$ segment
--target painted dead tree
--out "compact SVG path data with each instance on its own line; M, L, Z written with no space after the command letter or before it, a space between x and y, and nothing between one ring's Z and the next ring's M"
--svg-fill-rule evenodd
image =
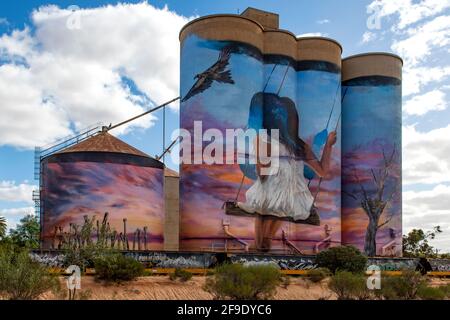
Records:
M396 193L396 188L388 188L389 180L391 176L391 171L396 162L396 150L395 146L388 156L382 147L382 162L377 169L369 169L370 173L366 172L366 180L370 180L374 187L370 188L364 183L360 173L355 169L352 170L353 180L358 186L359 190L355 190L355 192L351 193L343 191L345 195L351 197L358 202L368 218L368 223L365 235L364 244L364 251L367 256L375 256L377 253L377 244L376 240L378 230L389 223L394 216L394 212L388 212L387 208L393 199ZM381 218L386 211L384 219Z

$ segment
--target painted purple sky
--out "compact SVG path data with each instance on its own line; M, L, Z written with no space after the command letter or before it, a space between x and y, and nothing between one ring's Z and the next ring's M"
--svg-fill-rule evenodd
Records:
M148 227L151 241L149 248L162 249L164 209L163 182L163 170L154 168L123 164L88 162L68 162L64 163L49 163L44 181L45 185L45 199L49 199L44 204L45 217L44 224L44 237L51 237L55 226L63 226L67 230L69 223L83 224L83 215L94 216L98 219L102 220L104 212L108 212L111 227L119 232L123 229L122 219L127 218L127 230L129 234L138 228Z
M202 121L203 129L215 128L224 134L226 129L244 128L248 125L250 103L254 94L261 91L267 82L266 92L274 93L280 90L279 95L297 101L296 106L300 118L299 135L308 143L312 143L314 135L325 129L328 118L330 117L329 131L334 130L340 117L340 75L329 72L317 71L296 71L283 65L265 64L261 61L245 54L232 53L227 69L231 70L234 85L213 83L210 88L181 104L181 128L192 131L194 121ZM240 238L252 241L254 237L254 218L227 216L222 208L224 201L235 199L242 177L242 172L238 165L186 165L181 166L180 202L181 222L180 231L183 249L198 250L225 239L222 224L223 219L229 219L231 231ZM281 230L285 229L290 239L310 252L316 242L324 238L324 224L332 228L332 241L340 243L340 200L340 130L338 126L338 142L333 148L331 170L322 183L316 204L319 208L321 219L321 226L310 226L284 222L276 236L281 239ZM220 43L201 39L195 36L189 36L182 45L181 64L181 88L182 96L192 86L195 75L215 62L220 51ZM245 179L238 201L245 201L245 193L254 181ZM313 196L317 190L318 179L316 177L310 185ZM231 141L221 141L226 146ZM192 157L195 150L191 150Z

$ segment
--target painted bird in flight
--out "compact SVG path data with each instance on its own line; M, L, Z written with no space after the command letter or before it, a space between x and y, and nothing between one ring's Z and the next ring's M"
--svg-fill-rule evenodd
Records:
M182 102L186 101L193 96L198 94L204 91L209 88L214 81L225 83L234 84L234 81L231 77L231 71L225 69L229 63L230 55L230 48L224 47L220 53L217 61L210 67L205 71L196 75L193 79L198 79L189 91L181 101Z

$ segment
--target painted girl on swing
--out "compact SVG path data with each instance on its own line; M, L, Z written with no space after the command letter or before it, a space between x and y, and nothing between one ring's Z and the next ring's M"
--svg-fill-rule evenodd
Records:
M261 92L254 95L250 106L249 127L266 129L269 137L257 136L254 142L254 153L256 157L256 174L254 184L246 191L245 202L237 202L235 206L248 213L255 215L255 246L257 250L266 252L270 250L272 239L279 229L283 221L288 221L299 223L319 224L319 219L317 209L314 204L314 198L308 187L308 182L304 175L304 169L305 163L320 178L325 177L329 171L332 149L337 140L335 131L330 132L326 138L321 159L317 159L311 147L298 136L299 130L299 118L294 102L286 97L281 97L277 94ZM267 155L270 159L271 153L278 153L279 157L278 166L267 173L263 173L263 168L269 168L271 164L260 158L258 147L267 149ZM278 129L279 135L279 141L270 138L271 129ZM316 219L316 223L307 220ZM277 152L273 151L277 148Z
M269 136L257 135L253 142L256 165L241 165L241 169L244 175L235 200L224 202L225 214L255 217L255 248L260 251L270 251L272 239L279 229L283 221L316 225L321 224L317 208L314 204L317 193L314 197L309 190L308 182L315 176L321 179L329 173L331 156L333 146L336 142L336 132L327 133L328 126L334 107L334 103L331 110L326 129L322 132L320 149L324 151L317 150L315 141L311 146L299 138L299 117L294 101L287 97L280 97L280 92L289 69L292 68L291 63L276 63L273 67L263 91L257 93L252 97L247 128L256 130L263 129L270 135L270 130L278 130L279 139L273 139ZM217 61L205 71L196 75L195 83L181 101L186 101L192 97L208 89L214 82L229 85L235 84L231 72L228 68L231 52L242 53L233 46L226 46L222 48ZM270 79L276 67L281 64L286 65L285 72L277 93L271 93L265 92ZM254 180L253 185L247 190L244 202L237 202L244 177ZM274 167L260 157L259 147L267 151L268 159L273 154L279 154L278 166ZM312 172L312 177L305 174L308 170ZM339 84L336 94L341 90Z

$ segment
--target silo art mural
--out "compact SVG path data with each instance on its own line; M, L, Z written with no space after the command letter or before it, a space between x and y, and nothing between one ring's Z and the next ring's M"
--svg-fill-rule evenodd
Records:
M343 144L342 167L342 218L343 242L357 247L368 255L396 256L401 255L402 224L401 219L401 81L398 77L375 74L369 74L350 78L343 82L342 91L345 96L343 104ZM396 60L401 61L394 57L384 57Z
M193 33L182 41L181 68L181 127L193 136L201 123L202 133L207 135L200 148L183 149L182 153L188 152L192 159L208 153L213 141L215 155L220 163L182 164L180 176L181 248L185 250L220 250L251 251L289 252L289 250L304 250L311 253L324 236L325 227L336 243L340 242L340 102L340 67L319 61L300 62L288 56L261 53L258 48L244 42L205 39ZM271 167L272 163L264 165L260 161L257 149L262 146L278 156L277 166ZM234 135L244 134L247 142L243 145L227 138L227 133L230 129L242 129ZM234 161L227 163L225 150L232 150ZM270 134L274 128L277 132L276 138ZM261 128L267 130L267 136L260 132ZM243 163L237 163L237 158L244 159ZM265 168L270 174L261 174Z
M148 157L112 152L87 152L64 152L51 155L42 161L42 209L45 213L41 222L43 247L47 249L63 249L69 247L83 247L92 244L99 244L112 248L123 250L161 250L163 246L163 234L164 218L163 167L155 160ZM96 141L101 134L90 139Z

